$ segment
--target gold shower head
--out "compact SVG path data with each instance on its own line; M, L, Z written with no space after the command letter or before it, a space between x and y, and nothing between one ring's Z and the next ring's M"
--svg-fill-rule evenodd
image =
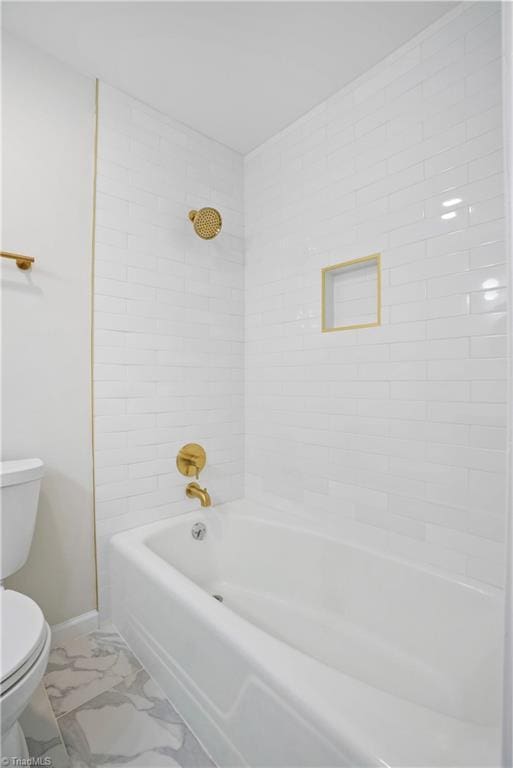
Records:
M193 224L195 232L203 239L212 239L218 235L222 227L222 219L220 213L215 209L208 206L197 211L193 210L189 212L189 218Z

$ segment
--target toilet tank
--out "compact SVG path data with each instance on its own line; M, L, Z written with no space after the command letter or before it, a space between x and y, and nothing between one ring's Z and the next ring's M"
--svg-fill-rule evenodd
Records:
M21 568L27 560L34 532L41 480L45 466L41 460L36 458L0 462L0 549L1 553L0 566L0 579L4 579Z

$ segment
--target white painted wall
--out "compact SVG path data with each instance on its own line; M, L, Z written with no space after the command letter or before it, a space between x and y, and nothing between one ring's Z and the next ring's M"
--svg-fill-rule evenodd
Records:
M503 210L500 11L497 3L464 4L352 84L250 154L245 161L246 252L246 495L289 506L300 514L316 514L337 526L350 539L498 587L504 583L506 404L506 284ZM320 267L377 252L383 253L383 326L336 333L320 334ZM457 198L462 202L444 206L444 201Z
M243 277L242 156L174 121L103 83L100 88L95 287L95 443L97 531L101 610L108 612L107 544L112 533L193 509L198 503L185 498L187 479L178 473L175 462L178 449L187 442L200 442L207 451L207 466L199 479L217 504L243 495ZM225 222L221 234L210 242L195 236L187 211L206 205L219 207Z
M33 255L37 261L31 272L20 272L12 262L2 262L2 458L39 456L47 465L41 493L36 532L28 563L9 582L9 586L30 595L39 603L49 623L58 623L95 608L90 389L90 293L93 157L94 83L52 58L4 33L2 44L2 249Z

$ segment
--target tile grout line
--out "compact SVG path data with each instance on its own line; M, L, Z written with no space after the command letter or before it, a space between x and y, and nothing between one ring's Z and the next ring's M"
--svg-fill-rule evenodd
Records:
M41 683L43 692L45 698L50 712L52 717L60 739L61 745L67 755L68 759L70 759L65 743L58 719L51 703L46 687L43 682ZM71 766L71 760L70 763Z

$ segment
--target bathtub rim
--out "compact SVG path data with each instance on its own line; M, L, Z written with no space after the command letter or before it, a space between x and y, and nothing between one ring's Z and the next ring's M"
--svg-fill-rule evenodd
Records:
M480 594L485 597L502 602L504 598L504 589L499 587L476 580L463 574L452 573L423 563L418 563L392 552L387 552L346 539L343 532L327 527L321 527L312 520L273 508L267 508L243 499L212 506L206 510L200 507L193 510L119 532L112 536L109 543L113 545L120 536L138 541L165 563L182 575L181 571L152 550L147 544L148 537L162 529L187 522L197 522L192 519L199 515L208 527L208 518L213 514L219 516L220 522L227 515L231 518L247 520L283 530L293 530L298 533L312 535L322 540L337 542L344 546L402 566L427 575L444 583L450 583ZM270 516L271 511L279 515L279 519ZM246 511L239 511L242 504Z

